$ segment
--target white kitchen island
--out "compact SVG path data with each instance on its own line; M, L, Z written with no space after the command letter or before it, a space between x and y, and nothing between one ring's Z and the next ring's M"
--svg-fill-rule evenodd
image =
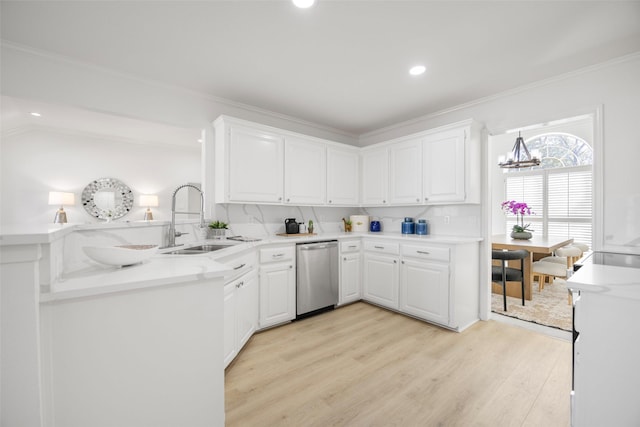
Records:
M120 268L95 265L62 275L54 264L61 241L71 230L54 230L41 233L4 238L0 247L2 254L2 425L13 426L224 426L223 305L224 277L230 273L230 269L208 257L175 257L158 255L140 264Z
M640 409L637 391L640 384L640 372L637 365L640 360L640 269L598 264L584 264L568 281L568 286L574 293L579 291L580 297L574 296L575 311L574 318L574 328L578 334L574 342L574 361L572 411L572 425L576 427L605 426L640 426Z

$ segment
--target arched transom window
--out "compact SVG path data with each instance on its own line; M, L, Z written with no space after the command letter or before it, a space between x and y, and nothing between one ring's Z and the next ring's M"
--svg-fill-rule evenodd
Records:
M527 140L525 143L530 152L534 150L538 152L541 160L540 169L545 169L592 165L593 161L593 151L591 146L585 141L577 136L566 133L549 133L547 134L541 134Z

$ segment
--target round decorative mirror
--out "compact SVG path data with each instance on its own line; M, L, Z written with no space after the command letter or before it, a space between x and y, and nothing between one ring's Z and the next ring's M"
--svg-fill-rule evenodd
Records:
M84 189L82 193L82 203L86 211L94 217L108 221L119 218L125 215L132 209L134 200L132 191L125 183L113 178L100 178L89 183Z

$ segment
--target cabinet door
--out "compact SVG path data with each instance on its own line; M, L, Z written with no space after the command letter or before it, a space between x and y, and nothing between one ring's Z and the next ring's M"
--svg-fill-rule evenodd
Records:
M465 141L466 133L465 129L456 129L425 137L423 148L424 198L426 203L456 202L465 200Z
M224 368L233 360L237 353L237 346L236 339L237 335L236 330L236 315L237 309L236 305L237 297L235 282L227 284L224 288L224 318L223 322L224 328L224 341L223 345L224 351Z
M388 205L389 168L387 148L373 150L365 151L362 154L361 201L363 205Z
M390 179L389 184L389 200L390 204L403 205L418 204L422 203L423 186L422 167L422 141L418 139L401 143L395 144L389 148Z
M340 305L347 303L357 301L361 298L361 257L359 252L342 255L340 269Z
M294 204L324 204L326 199L326 147L322 144L300 138L287 137L285 143L285 166L284 170L285 182L285 203Z
M258 277L256 271L248 274L244 279L239 282L238 291L237 314L237 350L239 351L253 334L256 330L258 326L259 306L259 300Z
M399 279L398 258L396 257L367 253L364 254L364 269L363 296L365 300L391 308L398 309L398 283Z
M341 150L330 146L327 151L327 204L332 205L348 205L353 206L359 203L358 197L359 181L359 157L358 152L354 151Z
M295 271L292 263L278 263L271 265L260 267L260 327L262 328L295 319Z
M448 265L422 261L404 259L401 264L400 305L400 310L409 314L445 325L449 324L449 276Z
M264 202L277 203L282 202L283 195L284 145L284 140L281 136L239 126L234 126L230 128L229 143L229 191L228 200L232 202Z

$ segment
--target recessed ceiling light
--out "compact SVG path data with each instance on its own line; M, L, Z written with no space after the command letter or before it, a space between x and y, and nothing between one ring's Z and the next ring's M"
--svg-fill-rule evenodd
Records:
M293 3L296 7L301 8L309 8L315 4L315 0L292 0Z
M409 73L414 76L417 76L422 74L426 71L426 67L422 65L417 65L410 68Z
M41 117L41 113L35 112L30 112L31 115L35 117Z

